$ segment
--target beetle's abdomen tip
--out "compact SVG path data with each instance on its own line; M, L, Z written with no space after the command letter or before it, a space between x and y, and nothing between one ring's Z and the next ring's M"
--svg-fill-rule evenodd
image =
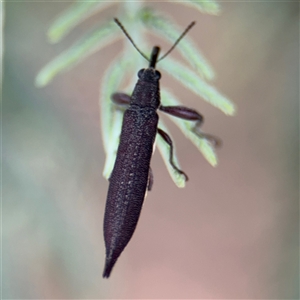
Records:
M103 275L103 278L109 278L112 268L113 267L106 264L104 269L103 273L102 277Z
M110 275L113 267L115 265L116 259L110 259L106 258L105 267L103 273L103 278L109 278Z
M109 278L110 274L110 272L109 272L105 269L103 273L103 278Z

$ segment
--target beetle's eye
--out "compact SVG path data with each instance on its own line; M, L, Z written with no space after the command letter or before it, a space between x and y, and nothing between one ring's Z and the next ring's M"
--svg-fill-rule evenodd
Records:
M159 71L155 70L155 76L158 81L161 77L161 73Z
M139 70L138 74L138 78L142 78L141 77L143 74L145 69L140 69L142 70Z

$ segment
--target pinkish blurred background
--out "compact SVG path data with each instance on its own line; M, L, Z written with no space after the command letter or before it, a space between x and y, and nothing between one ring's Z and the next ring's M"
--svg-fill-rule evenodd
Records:
M217 78L212 84L236 104L238 111L235 117L226 116L163 74L162 84L172 89L186 106L197 108L205 117L204 131L221 137L225 145L218 151L219 167L212 168L191 143L187 141L176 127L170 124L180 162L190 179L185 189L178 189L170 179L158 152L153 156L154 187L147 197L135 235L117 263L109 280L102 279L104 252L102 225L108 183L102 176L104 154L99 127L98 94L103 72L119 51L122 42L110 45L94 55L69 72L58 77L47 87L40 89L34 87L35 76L45 64L68 47L100 19L108 19L116 16L116 4L86 21L69 34L65 41L53 46L46 42L46 30L59 13L71 4L65 2L5 2L4 45L3 117L2 290L2 299L78 299L129 298L237 299L299 299L299 53L299 4L295 2L227 2L222 4L222 16L203 15L192 9L175 3L151 3L152 7L170 14L183 29L192 19L197 21L196 27L189 33L217 72ZM153 43L158 41L151 35Z

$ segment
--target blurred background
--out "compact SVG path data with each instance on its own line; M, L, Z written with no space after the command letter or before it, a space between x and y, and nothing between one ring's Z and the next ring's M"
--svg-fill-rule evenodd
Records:
M102 225L108 183L102 176L105 157L99 127L99 89L103 73L122 45L121 40L94 54L71 71L56 78L47 87L39 89L34 86L35 76L44 65L68 47L97 22L116 17L118 3L87 20L70 33L63 42L53 45L47 44L46 31L57 15L69 6L69 2L5 2L2 110L3 139L2 266L2 295L3 299L171 298L218 299L299 299L299 63L299 4L295 2L222 2L222 13L219 17L201 14L193 9L176 3L163 2L147 3L159 11L169 13L183 29L191 20L197 20L197 25L189 34L215 69L218 78L212 84L237 105L236 117L228 117L163 74L161 84L171 89L186 106L195 108L205 116L204 131L220 137L225 145L218 150L219 166L213 169L197 150L173 124L169 123L182 169L189 175L190 180L185 189L178 189L171 180L157 151L153 157L154 187L147 197L138 226L133 238L117 263L109 280L102 279L104 260L104 247ZM148 36L153 44L159 42L152 36Z

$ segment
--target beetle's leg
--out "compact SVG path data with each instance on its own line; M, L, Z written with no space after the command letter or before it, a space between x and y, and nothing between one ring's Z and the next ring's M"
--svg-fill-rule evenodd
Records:
M128 106L130 102L130 98L131 98L130 96L124 93L115 93L111 95L111 98L112 102L116 104L116 105L123 106Z
M188 179L188 176L181 170L177 167L176 166L173 161L173 143L169 135L165 132L159 128L157 130L158 132L164 140L170 147L170 156L169 161L171 165L178 173L183 175L185 177L185 181L189 180Z
M212 135L201 132L200 127L203 122L203 116L196 111L196 110L192 109L182 106L162 106L162 105L158 108L162 111L171 115L185 120L192 121L196 121L193 131L197 136L208 139L210 141L217 147L221 146L222 142L219 138Z
M148 183L147 190L150 191L151 191L151 190L153 186L154 179L153 174L151 167L149 167Z

